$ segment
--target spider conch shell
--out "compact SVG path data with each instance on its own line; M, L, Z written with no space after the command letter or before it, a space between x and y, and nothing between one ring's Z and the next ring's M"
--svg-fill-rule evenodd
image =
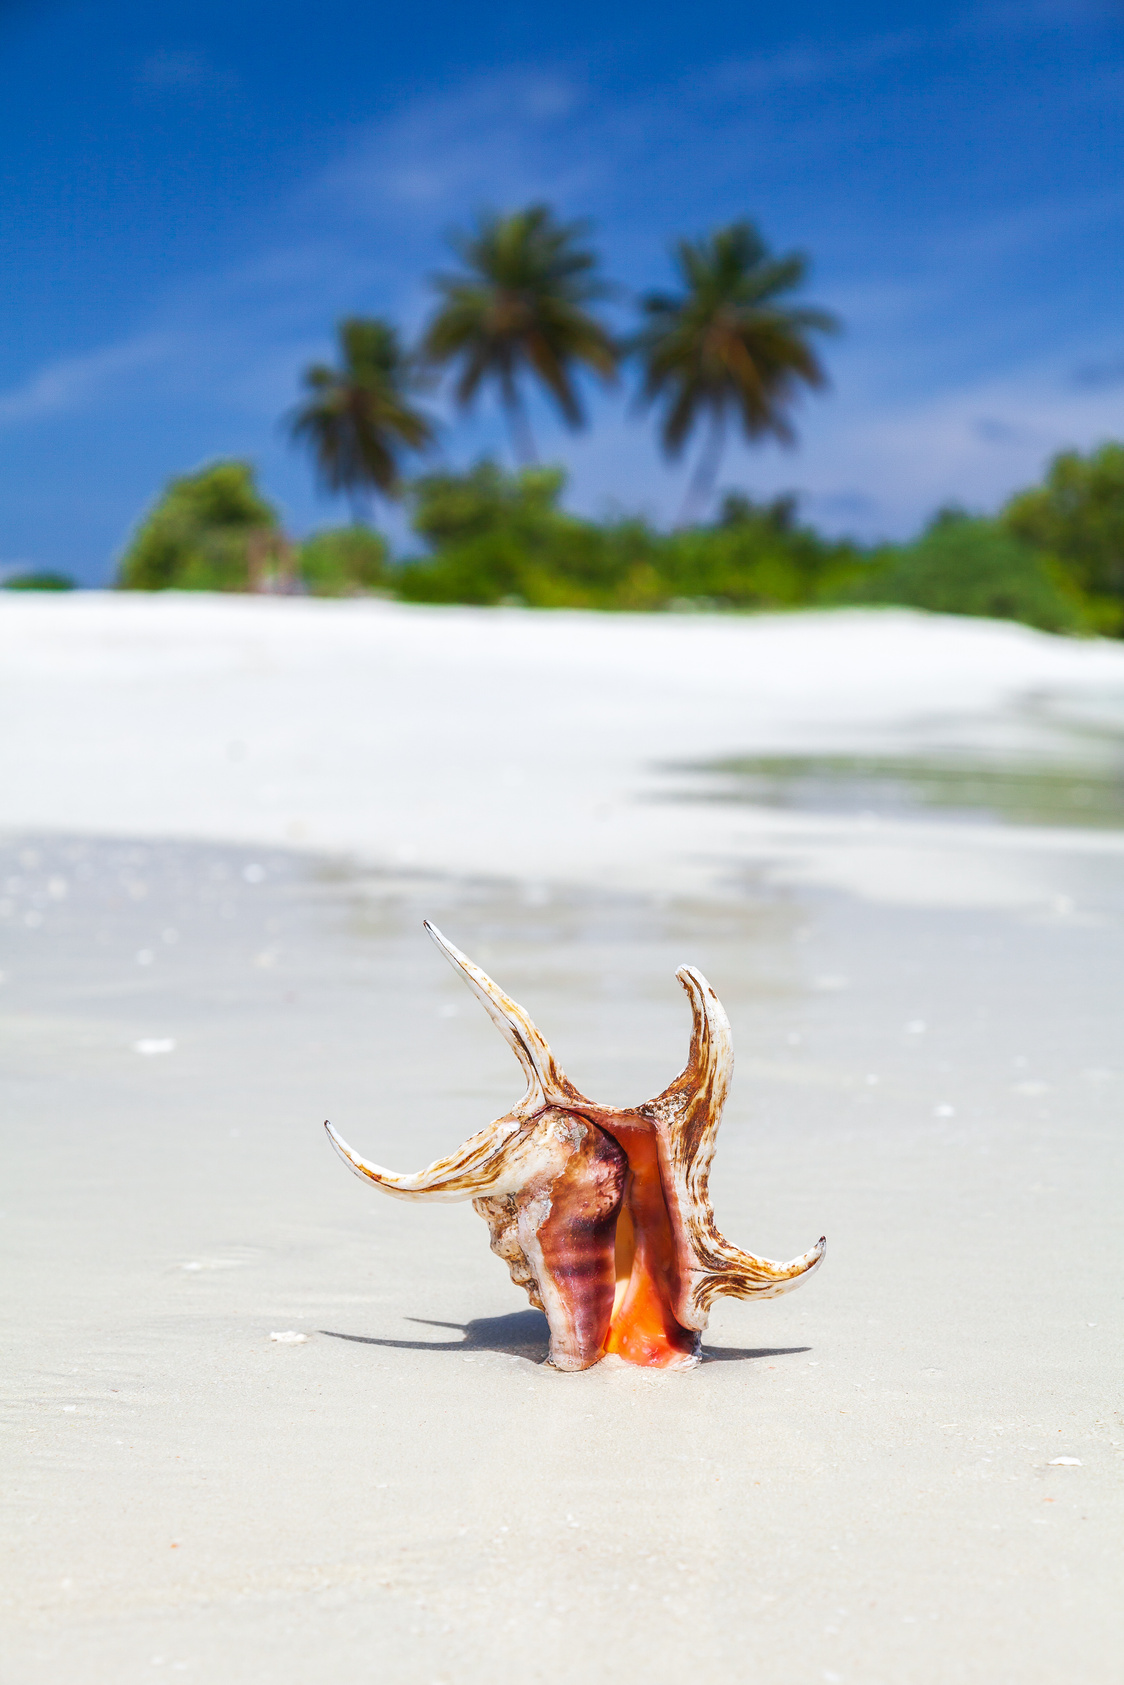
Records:
M479 999L517 1057L528 1084L518 1105L465 1142L456 1152L411 1175L395 1173L362 1159L326 1124L332 1143L354 1172L397 1198L452 1201L470 1199L490 1228L492 1249L508 1264L512 1279L546 1315L550 1331L549 1363L560 1370L584 1370L609 1352L640 1366L687 1367L696 1363L711 1303L717 1296L772 1297L790 1290L819 1267L826 1239L786 1264L742 1252L718 1232L709 1201L708 1175L733 1064L729 1022L716 994L699 971L685 965L675 974L691 1000L693 1029L687 1066L661 1095L631 1110L606 1107L584 1097L562 1072L544 1038L524 1010L427 921L425 928Z

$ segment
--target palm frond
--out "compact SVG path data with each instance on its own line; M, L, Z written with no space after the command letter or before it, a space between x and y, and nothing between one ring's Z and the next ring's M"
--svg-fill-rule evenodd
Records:
M586 418L574 378L581 367L605 380L614 378L621 352L611 335L586 307L611 291L599 274L597 255L587 246L588 222L559 222L548 205L536 203L510 215L483 214L471 231L451 234L448 241L464 265L461 273L439 273L431 279L440 301L423 334L420 353L431 366L455 368L454 395L459 406L468 407L486 384L494 387L513 427L527 438L521 383L529 376L549 393L568 425L579 428Z
M787 296L807 278L808 259L799 252L774 257L753 223L737 222L698 240L679 240L672 253L683 284L680 293L651 291L640 299L641 324L630 345L641 361L641 403L662 403L661 441L669 455L679 455L695 427L705 418L716 424L733 410L747 439L768 433L788 443L795 437L788 413L802 386L820 389L827 379L809 336L836 330L838 321L823 309L788 304Z
M374 488L386 496L397 496L404 453L425 451L436 435L432 420L409 401L413 369L401 346L395 328L378 318L347 318L338 325L339 365L314 364L304 371L302 383L308 396L287 418L291 437L311 449L318 476L328 491L353 493Z

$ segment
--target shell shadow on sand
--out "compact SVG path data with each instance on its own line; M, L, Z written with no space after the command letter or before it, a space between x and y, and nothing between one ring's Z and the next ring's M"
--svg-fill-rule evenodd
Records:
M409 1322L439 1329L454 1330L462 1337L448 1340L416 1340L381 1338L323 1329L319 1333L328 1337L385 1348L443 1353L481 1351L521 1357L536 1363L545 1362L549 1346L549 1327L544 1314L532 1309L498 1316L475 1318L464 1324L407 1317ZM748 1361L802 1353L812 1348L730 1348L704 1345L701 1355L702 1363L721 1361Z

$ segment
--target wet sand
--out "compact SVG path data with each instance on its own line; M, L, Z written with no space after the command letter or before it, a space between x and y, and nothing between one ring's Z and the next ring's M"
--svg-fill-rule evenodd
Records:
M1 855L6 1421L1 1679L14 1685L147 1680L167 1672L206 1680L471 1685L511 1673L543 1682L714 1675L766 1684L1115 1681L1119 1661L1121 1139L1124 858L1114 826L1010 825L995 813L811 813L626 790L627 818L672 815L634 885L595 882L578 826L572 876L447 868L242 837L216 792L210 824L228 822L229 840L125 833L99 835L92 810L63 826L67 755L35 735L51 829L17 826L14 796ZM733 1020L737 1071L712 1178L718 1222L739 1245L786 1258L828 1233L825 1267L792 1296L758 1304L719 1301L697 1371L665 1376L607 1364L575 1377L544 1370L545 1324L509 1281L471 1207L406 1207L351 1179L322 1139L324 1115L371 1158L414 1169L508 1107L520 1085L510 1052L420 930L429 915L526 1005L581 1088L615 1103L658 1091L684 1059L689 1015L672 973L686 959L709 975ZM994 747L1018 711L1000 698L971 728ZM669 756L706 758L702 727L681 725ZM165 732L168 766L194 787L191 753ZM105 720L107 685L91 681L88 717Z

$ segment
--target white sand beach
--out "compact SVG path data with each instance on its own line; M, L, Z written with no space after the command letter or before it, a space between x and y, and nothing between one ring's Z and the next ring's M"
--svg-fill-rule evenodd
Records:
M67 598L13 597L0 614L0 824L22 828L263 843L354 854L377 866L666 893L712 891L731 862L755 856L779 863L781 874L921 902L1036 898L1055 837L972 832L970 851L957 851L955 827L941 826L920 878L892 869L896 828L791 813L754 815L680 801L650 807L653 796L694 793L666 768L725 756L963 749L1096 763L1115 753L1124 713L1124 646L1061 639L1014 626L883 611L773 617L629 616L412 608L393 604L89 593ZM1093 841L1066 837L1066 852L1116 850L1121 842L1102 835ZM912 826L902 842L915 851L930 839Z
M1115 1685L1121 1652L1121 1100L1124 1095L1124 647L895 611L774 617L618 617L320 602L85 594L0 597L0 1069L6 1378L0 1672L4 1685L127 1685L171 1674L210 1683L477 1685L510 1675L547 1684L715 1677L759 1685ZM529 1009L579 1087L619 1104L659 1091L685 1058L688 1022L674 967L700 965L730 1012L738 1064L711 1182L720 1227L741 1246L787 1259L827 1232L824 1268L785 1299L717 1303L699 1369L672 1375L607 1363L575 1376L544 1369L545 1323L509 1281L471 1207L395 1203L349 1177L322 1137L326 1115L361 1152L416 1169L510 1106L521 1085L511 1054L420 929L428 915Z

